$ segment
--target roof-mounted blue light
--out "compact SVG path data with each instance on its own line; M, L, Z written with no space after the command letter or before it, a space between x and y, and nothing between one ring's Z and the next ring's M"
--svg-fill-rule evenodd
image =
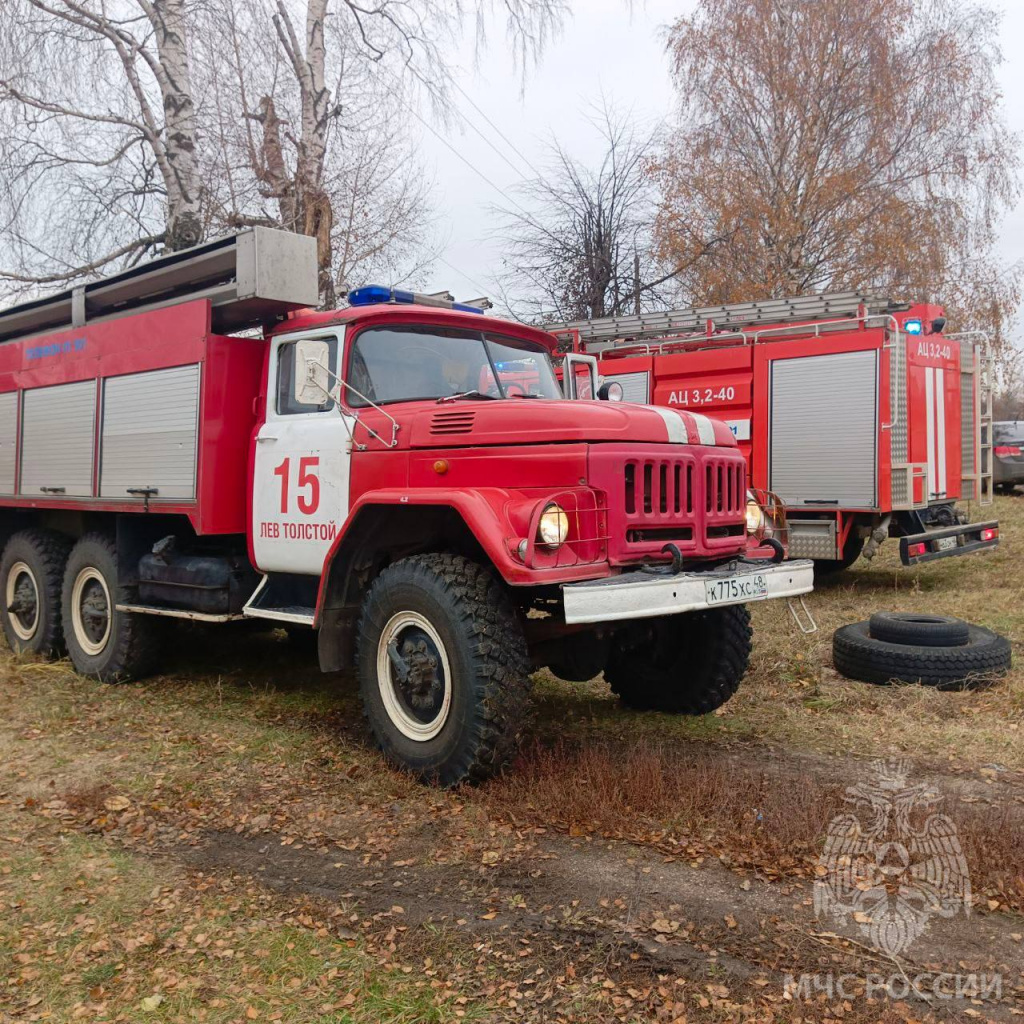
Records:
M350 305L364 305L380 303L386 303L392 301L392 290L384 286L376 285L369 285L349 291L347 298Z
M904 329L906 333L913 335L921 335L923 332L923 322L919 319L909 319L904 322Z
M347 298L349 304L355 306L386 303L417 304L456 310L477 314L483 314L483 309L431 295L425 295L401 289L394 289L379 285L368 285L349 291Z

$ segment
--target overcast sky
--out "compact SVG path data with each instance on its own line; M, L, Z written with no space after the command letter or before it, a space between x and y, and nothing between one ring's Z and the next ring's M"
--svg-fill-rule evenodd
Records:
M666 26L694 5L686 0L637 0L631 7L622 0L574 0L574 14L528 76L523 91L497 28L475 69L471 41L461 46L462 75L458 83L508 140L514 150L487 124L462 95L454 94L463 115L480 129L495 148L466 125L436 132L421 129L424 161L433 178L440 256L426 282L429 290L449 289L461 298L496 294L492 280L500 270L499 247L493 235L489 206L508 202L503 198L521 178L532 175L529 162L543 169L544 141L556 134L566 149L585 160L600 157L600 142L583 115L603 94L615 105L652 124L672 115L674 98L665 49ZM1024 136L1024 61L1010 59L1000 67L1006 116L1012 129ZM1004 54L1012 58L1024 42L1024 4L1016 0L991 0L1003 13L1001 35ZM1024 258L1024 206L1023 202L1005 219L1000 252L1005 266Z

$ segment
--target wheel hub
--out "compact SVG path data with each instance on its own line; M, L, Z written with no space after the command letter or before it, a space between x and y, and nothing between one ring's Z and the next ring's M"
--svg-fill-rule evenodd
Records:
M40 603L38 590L34 576L28 566L23 563L17 563L12 566L8 576L6 604L14 631L21 640L30 640L34 634L38 623L39 607Z
M79 572L74 584L72 594L72 624L76 640L86 655L96 656L102 653L110 637L112 622L112 605L107 585L98 569L88 565Z
M401 732L409 738L424 741L438 735L447 719L451 700L451 682L447 656L439 636L431 624L417 613L406 612L394 615L382 633L378 655L378 679L382 700L389 716Z
M80 609L80 613L86 633L94 643L99 642L105 634L109 620L109 609L105 592L99 583L95 580L91 580L85 587Z

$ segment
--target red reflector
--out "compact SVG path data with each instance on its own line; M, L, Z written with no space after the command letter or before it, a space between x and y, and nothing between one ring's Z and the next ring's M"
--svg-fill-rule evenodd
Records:
M1021 448L1018 446L995 446L993 450L996 456L1012 456L1016 457L1021 455Z
M987 528L982 530L980 535L982 541L990 541L998 538L999 533L998 528Z
M924 554L927 549L926 543L917 543L908 546L907 552L909 557L915 557Z

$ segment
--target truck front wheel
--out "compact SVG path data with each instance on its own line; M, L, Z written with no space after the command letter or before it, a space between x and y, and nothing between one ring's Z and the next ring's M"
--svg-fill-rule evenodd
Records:
M751 646L750 616L745 606L736 605L639 622L613 640L610 658L604 674L612 690L627 706L639 710L651 710L690 715L702 715L713 711L727 702L736 691L747 667Z
M61 628L61 585L70 542L60 534L45 529L30 529L14 534L5 546L0 564L0 597L3 601L0 617L9 646L16 653L29 651L48 657L56 657L63 653L63 638Z
M372 731L387 758L426 781L445 786L483 779L499 771L512 755L528 702L530 661L516 609L491 571L459 555L434 554L409 557L389 566L373 582L364 601L358 636L358 669L364 709Z
M95 677L105 682L123 682L143 675L151 668L156 652L155 624L146 616L119 611L116 604L129 602L130 596L119 582L117 551L113 540L102 534L87 534L76 543L67 560L62 590L62 614L64 635L69 656L79 674Z

